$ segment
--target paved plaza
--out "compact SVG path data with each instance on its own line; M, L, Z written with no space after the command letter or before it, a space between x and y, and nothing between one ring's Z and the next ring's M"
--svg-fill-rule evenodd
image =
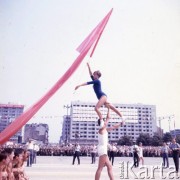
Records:
M96 164L91 164L91 157L81 157L81 164L77 166L77 158L74 165L72 165L72 161L73 157L61 156L37 156L37 163L32 165L32 167L26 167L25 170L26 174L29 176L30 180L87 180L93 180L97 168L98 158ZM170 164L170 169L162 169L161 165L162 161L162 158L154 158L156 157L149 158L145 158L145 167L133 168L131 170L132 162L132 157L115 157L115 163L114 161L113 171L115 180L124 179L158 179L156 180L163 179L180 179L180 177L177 177L174 173L174 164L172 158L169 158ZM101 177L101 180L109 180L107 172L106 167L103 170Z

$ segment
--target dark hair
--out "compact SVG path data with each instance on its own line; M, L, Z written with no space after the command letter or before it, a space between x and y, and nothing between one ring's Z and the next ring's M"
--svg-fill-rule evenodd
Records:
M98 126L100 126L100 119L98 119ZM103 120L104 121L105 121L104 117Z
M14 149L12 148L5 148L1 153L6 155L7 156L11 155L12 153L13 151L14 153Z
M7 158L7 154L1 153L0 154L0 162L1 162Z
M4 152L9 155L13 152L14 152L14 149L12 148L6 148L5 147Z
M100 119L98 119L98 126L100 126Z
M14 158L17 157L25 151L21 148L17 148L19 149L15 149L14 156Z

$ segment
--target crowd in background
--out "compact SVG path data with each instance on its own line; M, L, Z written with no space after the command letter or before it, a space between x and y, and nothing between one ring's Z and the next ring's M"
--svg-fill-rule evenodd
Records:
M16 145L6 146L2 146L0 149L10 147L15 149L17 148L21 148L28 149L30 152L32 149L32 157L34 153L35 154L32 158L34 162L36 159L36 155L39 156L73 156L74 152L74 146L73 144L63 145L42 145L40 146L36 149L35 150L33 145L31 149L27 148L27 145L15 144ZM143 156L146 157L161 157L161 147L163 146L143 146ZM113 144L116 148L116 156L121 157L132 157L133 155L132 151L131 146L119 146L115 144ZM93 148L94 144L90 145L80 145L80 155L83 156L90 156ZM111 144L109 144L109 152L110 150ZM169 156L171 156L171 151L169 151ZM31 162L30 164L32 164Z
M8 179L12 180L27 180L28 178L24 172L24 168L25 166L30 167L34 163L36 163L36 156L73 156L73 159L75 159L74 155L76 154L76 150L77 144L50 145L39 145L30 140L28 143L24 144L16 144L5 146L7 145L0 146L0 179L7 179L4 177L13 177ZM108 154L110 158L112 155L112 149L114 149L113 156L120 157L133 157L133 155L132 146L118 146L117 144L113 143L114 144L109 144L108 149ZM92 157L92 163L95 163L95 156L97 156L97 151L96 146L97 145L94 144L90 145L79 145L79 152L78 156L87 156ZM162 157L162 146L155 147L151 146L143 146L143 157ZM172 151L169 150L167 153L170 158L172 155ZM80 164L79 159L78 162Z
M27 145L15 144L16 145L6 146L2 146L2 148L10 147L15 149L18 148L22 148L27 149L30 151L32 151L32 157L31 161L35 161L36 159L36 155L39 156L73 156L74 152L74 147L76 147L72 144L62 145L42 145L35 149L34 145L30 146L27 147ZM163 146L143 146L143 156L146 157L161 157L161 147ZM132 151L131 146L118 146L118 145L114 143L113 145L116 147L116 156L121 157L132 157L133 155ZM92 149L94 149L94 144L90 145L80 145L80 155L83 156L90 156L91 154ZM110 150L111 144L109 144L109 152ZM171 151L169 151L169 156L171 156Z
M70 144L69 145L55 146L41 146L38 152L37 151L37 155L42 156L73 156L74 152L74 145ZM161 148L162 146L155 147L151 146L144 146L143 149L143 156L146 157L161 157ZM115 145L116 149L116 151L115 155L119 157L131 157L133 156L131 148L131 146L119 146ZM92 148L93 150L93 145L81 145L80 151L81 156L90 156L91 154ZM169 156L171 156L171 151L169 151ZM111 146L110 144L109 147ZM109 150L110 152L110 147Z

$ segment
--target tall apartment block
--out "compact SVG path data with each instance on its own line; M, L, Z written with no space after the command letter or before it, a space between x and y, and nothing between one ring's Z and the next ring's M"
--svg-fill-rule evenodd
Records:
M98 131L99 127L97 123L98 117L94 109L96 104L95 103L75 101L71 103L71 108L70 115L65 115L63 120L62 135L60 141L66 143L68 142L73 143L77 141L83 144L88 144L97 143L98 139ZM156 105L134 104L113 104L123 115L126 120L126 125L108 133L108 137L110 142L117 142L122 136L127 135L132 137L132 140L136 140L140 133L148 133L151 137L157 132L156 111ZM115 113L111 111L111 119L108 125L109 127L116 123L120 121L119 117ZM106 117L107 108L103 107L100 109L104 117Z
M24 142L28 142L29 139L33 139L37 141L38 141L39 144L48 144L48 139L49 135L48 137L49 128L48 124L38 123L40 124L34 123L30 124L26 124L24 130Z
M10 104L11 103L7 104L0 104L0 132L1 132L13 121L19 116L23 113L24 107L24 105ZM22 129L18 131L14 136L9 139L9 141L11 141L15 143L18 143L18 140L21 139L22 139Z

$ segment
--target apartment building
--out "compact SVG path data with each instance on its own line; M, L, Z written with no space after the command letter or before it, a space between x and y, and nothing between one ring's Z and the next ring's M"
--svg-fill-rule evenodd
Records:
M47 124L39 123L40 124L34 123L33 123L31 124L26 124L24 130L24 142L28 142L30 138L31 139L35 140L40 144L48 144L49 140L48 142L49 135L48 137L49 127Z
M19 116L23 113L24 109L24 105L22 105L7 103L9 104L0 104L0 132L1 132ZM8 140L11 141L15 143L18 143L18 140L21 139L22 139L22 129L20 130L13 136Z
M97 123L98 117L94 109L96 104L97 103L74 101L71 105L70 115L65 115L64 118L62 131L61 142L68 142L73 143L77 141L83 144L88 144L97 143L98 139L98 130L99 128ZM113 104L123 115L126 120L125 126L119 128L113 131L109 132L108 136L110 142L117 142L122 136L126 135L131 136L133 140L136 140L140 133L147 133L152 137L156 131L157 133L156 112L156 105L134 104ZM111 119L108 125L109 126L116 123L120 121L119 117L115 113L111 111ZM107 112L107 108L101 107L101 111L104 118Z

